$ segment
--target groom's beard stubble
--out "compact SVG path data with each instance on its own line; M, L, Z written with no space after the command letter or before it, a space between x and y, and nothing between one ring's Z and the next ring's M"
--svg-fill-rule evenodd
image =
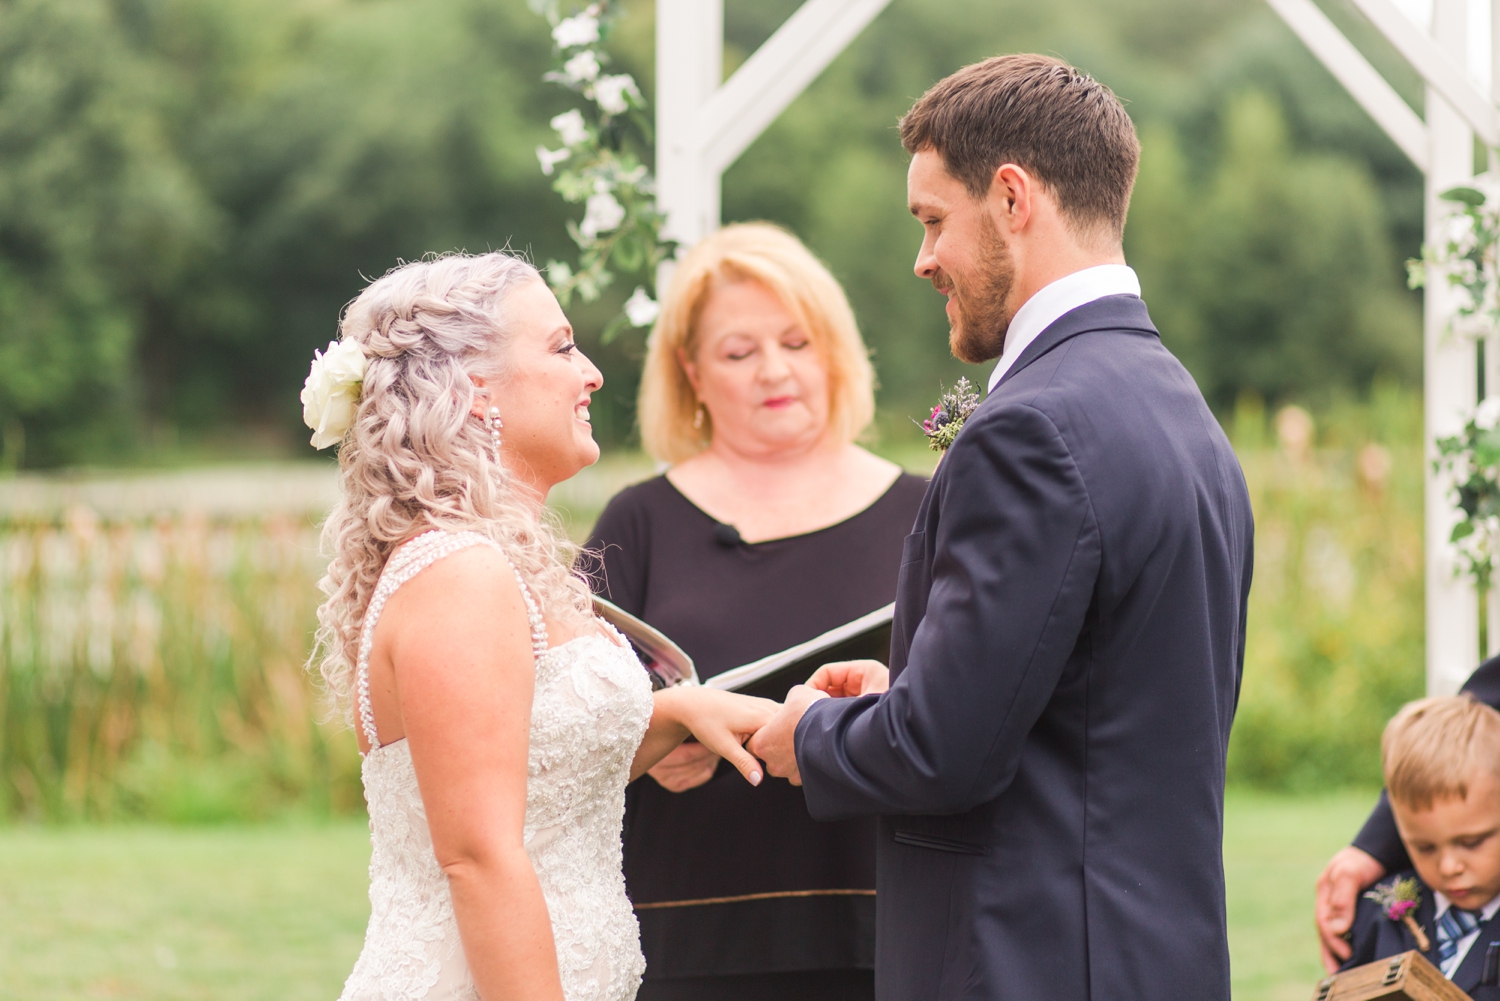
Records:
M939 291L952 286L955 315L950 323L950 350L955 357L964 362L979 363L998 358L1002 353L1007 330L1014 314L1006 305L1015 280L1014 264L1007 244L987 215L981 218L980 244L972 276L963 277L939 271L931 280Z

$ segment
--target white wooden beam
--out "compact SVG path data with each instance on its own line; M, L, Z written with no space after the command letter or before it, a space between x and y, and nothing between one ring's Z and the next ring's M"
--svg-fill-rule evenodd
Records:
M1268 0L1270 5L1332 74L1418 168L1425 174L1428 170L1429 142L1426 126L1419 117L1316 5L1312 0Z
M723 0L657 0L656 23L656 173L658 206L667 217L663 234L689 246L717 228L720 218L720 172L709 169L703 160L701 142L696 132L697 113L722 82ZM664 291L669 265L665 265L657 286Z
M712 96L697 113L696 134L709 169L722 173L885 7L891 0L807 0Z
M1467 60L1466 32L1461 32L1457 49L1441 45L1415 25L1391 0L1351 0L1355 5L1423 77L1424 81L1448 102L1487 147L1500 147L1500 117L1494 104L1469 79L1464 70ZM1440 19L1434 14L1434 34Z
M1430 462L1435 456L1434 439L1460 432L1466 412L1474 406L1477 386L1476 356L1472 343L1449 333L1448 325L1456 310L1458 292L1445 282L1431 282L1424 293L1424 422L1427 688L1430 695L1453 694L1478 664L1478 598L1467 578L1456 575L1457 558L1449 539L1456 517L1447 478L1434 475ZM1437 198L1440 192L1469 180L1473 173L1473 135L1466 120L1430 81L1426 101L1426 121L1431 141L1430 169L1426 181L1426 240L1432 244L1440 241L1443 221L1453 208ZM1434 0L1433 37L1453 68L1466 66L1467 0ZM1406 32L1417 35L1420 31L1407 22Z

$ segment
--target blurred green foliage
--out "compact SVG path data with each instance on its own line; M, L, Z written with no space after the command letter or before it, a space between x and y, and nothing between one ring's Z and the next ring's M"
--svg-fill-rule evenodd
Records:
M562 223L578 211L551 192L532 152L570 96L541 80L550 53L545 24L519 0L0 0L0 467L160 460L232 452L303 453L296 395L312 350L335 335L338 311L371 276L427 252L512 246L541 260L574 256ZM1260 0L896 0L729 171L724 182L725 219L772 218L802 235L846 284L882 375L881 426L895 443L917 435L908 420L967 368L948 357L940 300L909 271L920 233L907 216L896 119L927 86L959 66L1002 51L1052 51L1088 69L1126 99L1146 144L1126 245L1162 331L1223 414L1242 391L1318 404L1362 390L1375 375L1414 386L1420 358L1417 300L1403 288L1398 259L1416 251L1420 218L1420 176ZM596 340L627 288L573 312L582 339L608 377L594 405L595 432L614 446L630 440L640 335L603 347ZM797 6L796 0L727 0L726 71L731 70ZM619 64L652 93L653 3L633 0L611 43ZM1366 27L1329 8L1402 91L1417 96L1416 80Z
M1242 693L1232 733L1228 768L1230 781L1265 788L1297 790L1380 783L1380 736L1385 724L1403 703L1424 696L1424 568L1422 540L1423 480L1419 397L1378 383L1368 404L1333 403L1306 450L1275 445L1276 436L1259 401L1247 396L1238 407L1230 430L1248 483L1256 519L1255 570L1251 594Z
M305 512L195 514L101 515L79 501L0 523L0 817L58 821L140 818L186 824L343 813L360 809L358 761L352 734L337 720L319 724L319 693L303 668L318 598L315 530ZM1246 395L1233 412L1232 437L1249 485L1258 528L1243 685L1227 764L1236 785L1296 790L1379 785L1379 732L1398 707L1423 693L1423 610L1421 413L1417 395L1388 382L1377 384L1367 401L1333 401L1317 427L1290 438L1255 396ZM584 538L607 499L625 484L652 474L650 462L618 456L567 482L554 498L576 538ZM292 469L264 471L263 496L288 495ZM904 446L885 450L930 471L934 453ZM178 479L143 477L166 490Z

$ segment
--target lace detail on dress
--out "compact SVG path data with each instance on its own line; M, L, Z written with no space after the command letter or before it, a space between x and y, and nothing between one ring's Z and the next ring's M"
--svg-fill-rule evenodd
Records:
M548 649L542 618L518 573L531 620L537 664L530 736L525 843L545 897L553 929L566 1001L629 1001L635 996L644 967L637 922L626 895L621 865L621 829L630 764L648 725L653 706L649 679L622 637L591 634ZM441 557L477 544L499 545L481 534L430 532L413 540L391 557L373 594L362 635L356 683L360 722L372 749L363 759L362 774L371 821L371 916L363 951L343 990L343 1001L475 1001L478 997L465 963L445 877L437 863L406 740L379 746L368 700L368 659L375 623L387 599L402 584Z

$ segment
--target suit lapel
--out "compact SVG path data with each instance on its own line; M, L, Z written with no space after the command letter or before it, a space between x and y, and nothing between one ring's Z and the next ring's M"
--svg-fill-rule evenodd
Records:
M996 391L1021 371L1061 343L1079 334L1095 330L1137 330L1159 336L1142 299L1132 295L1113 295L1092 301L1069 311L1046 328L1026 348L996 386Z
M1482 976L1486 953L1492 941L1500 941L1500 921L1496 921L1500 911L1494 916L1480 924L1478 937L1474 941L1452 977L1454 984L1466 992L1470 992L1479 982Z

